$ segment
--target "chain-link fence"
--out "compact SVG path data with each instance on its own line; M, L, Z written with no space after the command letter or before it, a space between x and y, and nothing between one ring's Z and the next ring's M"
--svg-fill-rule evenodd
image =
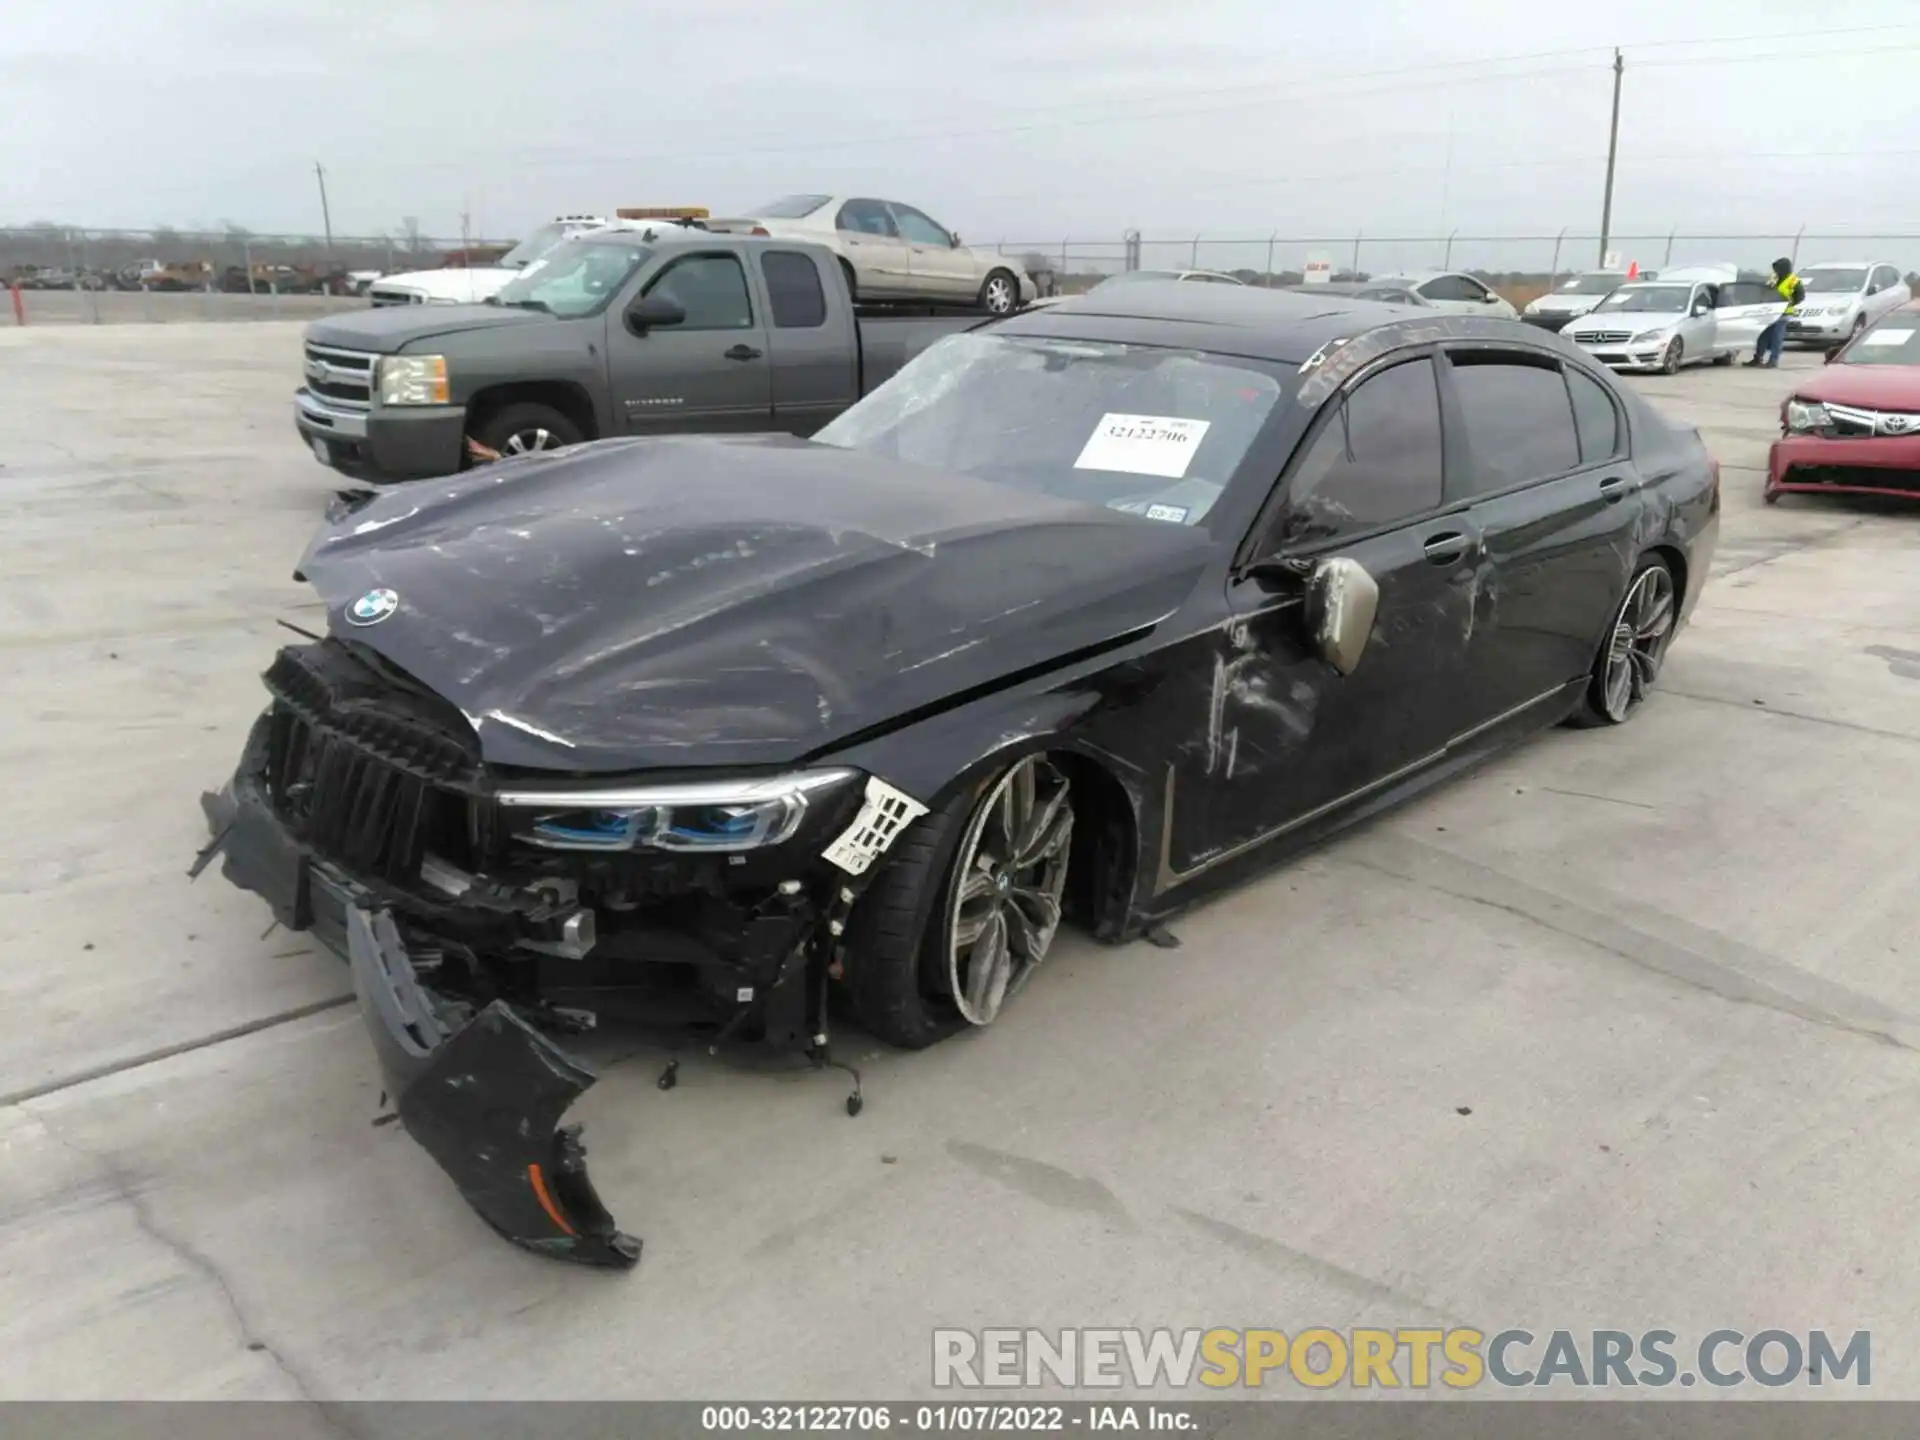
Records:
M0 284L14 284L18 310L0 303L0 325L22 317L32 323L297 318L365 303L363 290L379 275L451 265L489 263L513 242L439 239L419 234L354 237L158 230L126 231L34 226L0 230ZM1063 293L1084 290L1108 274L1134 269L1204 269L1228 273L1251 285L1299 284L1309 264L1323 266L1337 279L1441 269L1470 271L1521 305L1570 274L1599 266L1603 247L1591 230L1515 235L1456 232L1440 236L1270 235L1239 238L1210 234L1144 236L1133 230L1108 239L1000 240L994 245ZM1644 271L1684 264L1727 262L1762 270L1778 255L1802 264L1828 259L1893 263L1912 281L1920 270L1920 232L1879 234L1803 230L1770 234L1627 233L1608 237L1605 252Z
M293 318L364 303L365 287L381 275L453 265L491 263L513 245L512 241L442 239L416 233L367 237L259 234L248 231L104 230L43 225L0 230L0 284L13 289L13 299L0 307L0 321L106 323L134 320Z
M1180 237L1126 233L1111 239L1001 240L995 248L1052 277L1062 292L1083 290L1114 272L1143 269L1201 269L1230 274L1249 284L1281 286L1301 283L1308 264L1324 265L1337 280L1436 270L1462 270L1481 276L1521 304L1574 273L1600 267L1604 253L1597 233L1565 231L1514 236L1464 232L1435 236L1273 235L1235 238L1198 232ZM1894 263L1910 281L1920 278L1920 232L1872 234L1804 230L1766 234L1629 233L1609 236L1604 249L1623 268L1636 264L1643 272L1685 264L1730 263L1762 271L1783 255L1798 265L1832 260Z

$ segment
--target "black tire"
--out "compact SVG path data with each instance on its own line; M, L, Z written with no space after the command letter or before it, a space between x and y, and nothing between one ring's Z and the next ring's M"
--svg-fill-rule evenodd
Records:
M1663 354L1661 368L1661 373L1669 376L1677 374L1682 367L1685 356L1684 341L1678 336L1674 336Z
M1578 709L1567 720L1574 728L1592 728L1624 724L1638 712L1647 690L1657 677L1678 618L1681 599L1672 567L1659 555L1647 555L1640 560L1600 641ZM1644 584L1665 590L1666 602L1664 625L1651 652L1651 666L1636 658L1627 662L1639 678L1631 683L1625 703L1621 704L1617 695L1609 696L1609 681L1617 655L1616 648L1623 624L1633 623L1629 614ZM1637 650L1641 643L1637 633L1631 645Z
M1011 314L1020 307L1020 285L1013 273L1003 268L996 268L986 277L977 300L978 308L992 315L1000 316Z
M848 930L843 991L859 1023L877 1038L905 1049L922 1049L969 1026L954 1000L949 968L949 932L959 887L955 866L979 810L995 796L1001 782L1024 761L986 773L918 821L900 837L877 878L858 904ZM1063 806L1070 812L1073 798L1068 794Z
M552 407L535 402L516 402L502 408L474 429L473 436L480 444L505 456L549 450L580 443L584 437L575 422Z

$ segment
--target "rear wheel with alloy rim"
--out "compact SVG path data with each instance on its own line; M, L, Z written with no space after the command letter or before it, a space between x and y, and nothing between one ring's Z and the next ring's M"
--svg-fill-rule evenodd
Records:
M1048 956L1060 925L1074 823L1073 791L1067 773L1046 755L1032 755L962 792L903 834L881 874L855 911L845 962L845 986L860 1022L882 1040L919 1049L966 1026L991 1025Z
M1623 724L1637 712L1658 676L1677 621L1679 598L1672 570L1660 556L1648 556L1636 570L1597 654L1580 711L1573 717L1576 723L1595 726Z

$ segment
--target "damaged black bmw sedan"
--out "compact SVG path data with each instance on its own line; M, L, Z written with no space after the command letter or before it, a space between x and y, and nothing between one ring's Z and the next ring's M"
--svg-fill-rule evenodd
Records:
M1719 474L1696 432L1674 426L1559 337L1515 325L1307 295L1170 284L1118 288L943 339L815 437L604 440L391 491L333 520L299 565L327 605L327 635L282 649L264 675L270 698L230 783L205 801L226 876L346 956L400 1119L490 1225L527 1248L588 1263L629 1266L639 1252L594 1194L566 1108L595 1078L557 1039L593 1022L593 994L642 990L706 1016L712 1037L794 1045L824 1062L833 1013L907 1048L1001 1018L1067 923L1122 942L1193 899L1557 721L1618 725L1634 716L1705 579L1719 519Z

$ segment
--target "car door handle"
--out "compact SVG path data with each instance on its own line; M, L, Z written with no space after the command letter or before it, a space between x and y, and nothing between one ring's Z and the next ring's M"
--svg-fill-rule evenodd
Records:
M756 360L762 357L763 351L743 344L737 344L723 353L725 359L743 362Z
M1629 483L1625 478L1616 476L1604 479L1599 486L1600 493L1605 502L1609 504L1617 503L1629 493L1630 488Z
M1424 552L1431 563L1438 565L1451 565L1464 558L1471 548L1472 542L1468 536L1459 532L1445 532L1428 538L1424 544Z

